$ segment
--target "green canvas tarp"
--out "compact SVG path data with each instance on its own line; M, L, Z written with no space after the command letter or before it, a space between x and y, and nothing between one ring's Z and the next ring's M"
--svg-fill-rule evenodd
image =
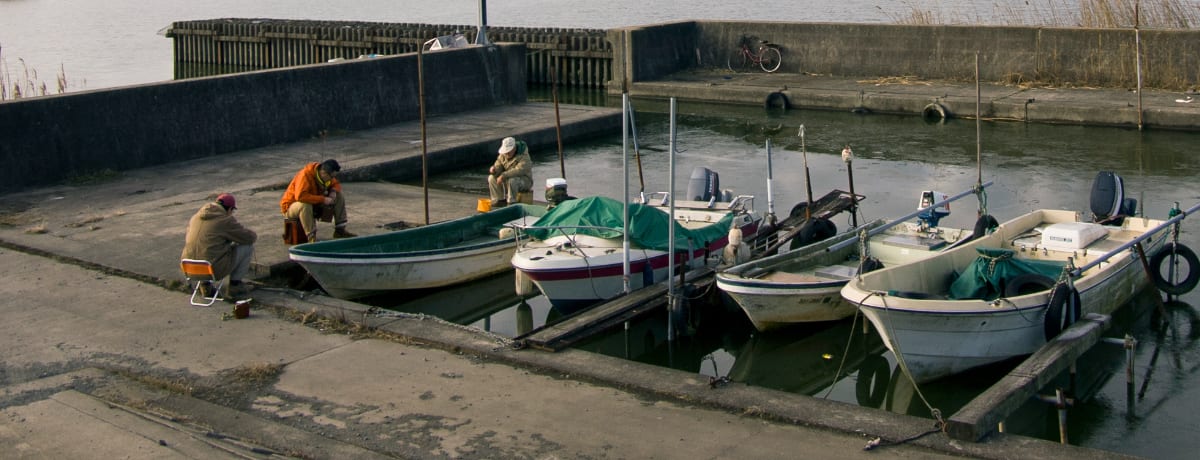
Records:
M557 233L590 235L603 238L621 238L623 202L605 197L589 197L562 202L526 230L527 234L536 239L545 239ZM728 212L721 220L701 228L689 230L673 220L663 210L632 202L629 206L630 218L630 243L646 249L665 250L669 247L669 225L674 225L676 238L675 244L676 250L687 250L691 240L691 248L698 249L727 236L734 214ZM600 227L596 228L582 228L578 227Z
M977 251L979 255L950 286L949 298L958 300L973 299L994 300L1002 295L1008 282L1021 275L1032 273L1040 274L1056 281L1061 274L1064 266L1061 262L1024 260L1015 258L1013 250L979 247Z

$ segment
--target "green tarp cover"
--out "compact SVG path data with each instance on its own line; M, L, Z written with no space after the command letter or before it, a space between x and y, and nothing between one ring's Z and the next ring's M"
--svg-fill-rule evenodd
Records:
M951 285L949 297L957 300L974 299L993 300L1001 296L1008 281L1018 276L1029 273L1037 273L1056 281L1063 271L1063 264L1058 262L1034 261L1015 258L1013 250L977 247L979 255Z
M545 239L559 232L570 234L582 234L605 238L621 238L623 202L605 197L589 197L562 202L537 221L525 233L537 239ZM720 220L703 228L689 230L673 220L663 210L633 202L629 205L630 217L630 243L646 249L665 250L669 247L669 225L675 224L676 250L688 250L690 239L692 249L699 249L727 235L733 218L733 213L728 213ZM600 229L566 228L560 229L551 227L603 227Z

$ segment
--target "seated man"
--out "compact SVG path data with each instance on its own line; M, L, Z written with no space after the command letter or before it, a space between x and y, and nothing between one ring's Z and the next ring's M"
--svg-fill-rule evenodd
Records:
M530 192L532 185L532 163L527 146L523 141L518 141L512 137L508 137L503 140L496 160L489 170L488 183L492 208L505 207L508 203L518 201L517 196L518 192Z
M344 195L340 183L336 177L341 168L336 160L330 159L320 163L309 163L295 175L282 197L280 203L282 212L287 219L298 219L309 241L316 241L316 221L319 216L325 221L333 220L334 224L333 238L346 238L358 236L346 230L347 218Z
M216 281L229 276L228 298L239 300L244 299L250 291L250 287L242 281L248 272L257 236L255 232L246 228L233 217L233 213L236 208L235 198L230 194L224 193L217 197L216 201L204 204L190 219L187 230L181 258L206 260L211 263ZM213 286L209 281L203 281L200 288L203 295L209 297L214 295Z

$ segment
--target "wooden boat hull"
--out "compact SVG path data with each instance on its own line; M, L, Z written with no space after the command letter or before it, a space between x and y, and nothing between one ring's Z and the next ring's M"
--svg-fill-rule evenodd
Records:
M826 251L831 245L857 237L856 232L845 232L832 238L784 253L732 267L717 274L716 278L717 286L737 303L758 330L765 331L799 323L833 321L849 317L855 313L856 307L842 298L841 289L858 271L859 246L852 245L833 251ZM919 232L915 225L901 224L871 238L868 249L870 254L883 262L885 267L901 265L928 257L970 233L963 230L944 228L936 230L940 236L933 237L927 232ZM863 226L868 230L884 225L886 221L878 220Z
M919 382L930 381L975 367L1033 353L1046 343L1045 325L1050 297L1049 290L991 300L948 300L937 295L947 291L949 272L957 270L960 274L977 256L976 247L1012 248L1020 259L1061 261L1074 256L1074 266L1081 266L1160 225L1161 221L1142 218L1126 218L1122 227L1107 227L1107 236L1081 250L1061 251L1030 244L1030 232L1054 223L1078 222L1077 213L1070 211L1038 210L1004 223L991 235L900 269L885 269L863 275L847 284L841 295L859 307L883 337L885 345L903 361L912 377ZM1080 295L1083 314L1091 313L1110 314L1148 284L1147 276L1135 251L1125 250L1103 263L1086 271L1073 282ZM1162 246L1169 232L1161 230L1143 243L1146 253L1152 253Z
M393 290L416 289L447 286L473 280L501 272L509 268L509 261L516 246L516 232L502 239L498 230L511 223L527 225L545 212L544 207L516 204L508 207L449 221L382 234L298 245L289 249L289 257L303 266L330 296L345 299L351 299Z

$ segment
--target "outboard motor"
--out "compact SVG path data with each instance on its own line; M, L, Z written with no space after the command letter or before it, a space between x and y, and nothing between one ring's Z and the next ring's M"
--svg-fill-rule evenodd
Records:
M920 212L917 217L927 228L935 228L938 226L940 219L950 215L950 203L943 203L942 205ZM936 203L944 201L949 198L948 194L934 191L923 191L919 201L918 210L926 208Z
M719 185L719 177L717 173L705 167L695 167L692 172L689 181L687 192L687 199L697 201L709 201L715 198L719 201L722 195Z
M546 180L545 194L545 198L548 204L548 208L553 208L562 202L568 200L576 198L569 196L567 189L567 181L563 178L550 178Z
M1124 217L1135 215L1137 206L1137 199L1125 198L1122 178L1114 172L1108 171L1101 171L1097 175L1093 183L1090 199L1090 208L1093 214L1093 222L1115 225L1121 225Z

